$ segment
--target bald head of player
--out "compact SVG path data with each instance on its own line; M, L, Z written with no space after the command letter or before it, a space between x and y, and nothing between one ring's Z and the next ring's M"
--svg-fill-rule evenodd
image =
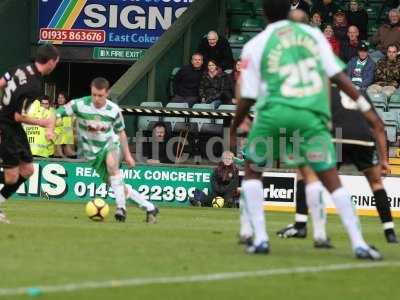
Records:
M303 23L308 24L309 20L307 13L303 10L301 9L293 9L295 10L291 10L289 14L289 19L295 22Z
M59 53L57 49L57 48L50 44L44 44L39 47L36 53L35 60L35 65L39 72L43 75L47 75L51 73L55 68L57 65L59 61Z
M287 19L290 11L291 5L289 0L263 0L262 5L265 17L266 17L269 23L277 22L278 21Z

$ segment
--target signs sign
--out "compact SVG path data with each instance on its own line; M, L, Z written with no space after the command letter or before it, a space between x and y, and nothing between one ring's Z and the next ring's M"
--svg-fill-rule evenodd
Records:
M50 42L57 44L93 45L111 47L150 48L160 37L187 8L195 0L39 0L38 8L39 22L39 42Z

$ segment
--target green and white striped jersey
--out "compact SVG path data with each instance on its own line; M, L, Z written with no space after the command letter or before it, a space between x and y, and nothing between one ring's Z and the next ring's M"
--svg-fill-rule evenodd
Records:
M118 133L125 129L123 117L119 106L111 101L107 100L105 105L101 108L96 108L92 103L91 96L87 96L79 99L74 99L56 111L57 119L66 116L75 116L77 121L78 131L78 135L81 140L83 155L87 160L94 160L101 151L105 148L109 148L113 146L119 145L119 138L117 134Z
M307 25L284 20L269 25L266 29L251 40L245 45L242 54L241 91L241 98L257 99L256 106L257 114L261 114L271 103L277 103L301 109L311 110L330 119L329 94L330 89L328 79L344 70L345 65L334 55L330 45L319 29L313 28Z

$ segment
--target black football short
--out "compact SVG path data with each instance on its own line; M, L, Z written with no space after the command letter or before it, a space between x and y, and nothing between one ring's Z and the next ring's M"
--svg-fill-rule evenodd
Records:
M344 164L351 164L355 165L358 170L361 171L371 168L379 164L379 161L376 148L375 146L364 146L348 144L342 144L342 151L341 162L338 162L338 168ZM338 161L340 157L338 152Z
M22 126L18 124L16 125L0 124L0 165L4 168L12 168L18 166L21 162L30 163L33 161L32 155L26 134Z

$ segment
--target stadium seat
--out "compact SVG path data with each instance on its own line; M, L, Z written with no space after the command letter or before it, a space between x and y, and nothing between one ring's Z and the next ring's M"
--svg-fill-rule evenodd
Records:
M264 23L263 19L255 18L248 18L242 23L241 30L242 32L246 32L248 34L252 33L250 32L256 33L260 32L264 29L265 25L265 21Z
M212 123L212 119L202 118L190 118L189 121L191 123L196 123L200 131L203 125L204 124L210 124ZM201 103L199 104L195 104L193 107L193 109L199 109L210 110L214 110L213 105L209 104Z
M140 106L147 107L163 107L163 106L162 102L158 101L148 101L140 103Z
M184 117L164 117L163 120L165 122L170 122L172 127L172 130L174 130L175 124L178 123L184 123L186 122L186 118ZM167 108L176 108L179 110L186 109L190 108L189 107L188 103L181 103L171 102L166 105Z
M390 97L390 102L389 102L390 104L395 103L400 104L400 94L399 90L395 90L397 91Z
M148 128L150 123L153 122L155 123L160 121L160 118L156 116L138 116L138 121L137 126L138 124L138 130L147 130ZM140 103L140 106L145 107L163 107L162 102L152 101L147 101L149 102L144 102Z
M373 103L384 103L386 106L387 100L387 96L383 93L372 93L368 92L367 91L368 95Z
M389 142L396 142L397 138L397 115L393 112L382 112L384 113L380 113L380 115L385 125L385 129L387 133L387 137Z
M232 34L229 38L229 43L232 48L235 47L237 48L238 47L242 48L244 44L250 40L250 36L246 34Z

